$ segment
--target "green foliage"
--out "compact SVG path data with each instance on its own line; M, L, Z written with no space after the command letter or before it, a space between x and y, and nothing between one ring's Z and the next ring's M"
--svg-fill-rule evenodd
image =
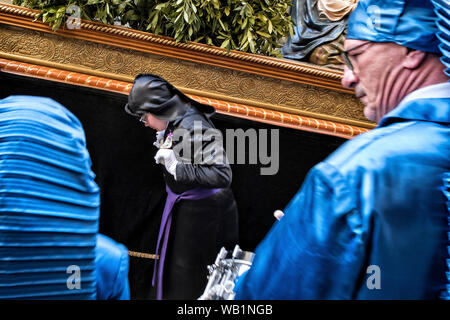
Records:
M81 0L58 1L14 0L14 4L41 10L40 18L51 25L53 30L57 30L66 20L71 11L67 9L74 5L79 7L81 18L111 24L118 20L123 26L128 24L131 28L171 37L178 41L194 41L224 48L228 51L232 49L266 55L279 56L279 42L281 38L293 34L293 22L287 11L291 5L291 0L259 0L251 1L229 0L137 0Z

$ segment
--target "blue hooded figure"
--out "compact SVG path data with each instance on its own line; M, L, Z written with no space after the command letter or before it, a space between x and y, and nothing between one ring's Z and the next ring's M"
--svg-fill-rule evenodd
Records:
M91 169L91 163L82 126L78 119L63 106L49 98L26 96L11 96L0 101L0 299L92 299L129 298L128 276L128 253L125 247L98 233L99 209L100 202L99 189L94 180L95 176Z
M435 7L430 1L416 0L361 0L349 18L346 44L347 64L342 83L356 92L358 97L367 97L368 77L379 85L371 93L377 99L359 98L376 111L378 127L347 142L309 172L301 188L284 210L284 217L277 221L257 248L252 268L237 280L236 299L436 299L448 297L449 230L447 200L442 191L442 182L446 173L450 171L450 86L440 54L440 38L448 36L439 25ZM379 72L380 77L376 78L367 70ZM388 50L397 56L382 55ZM398 91L393 97L391 87Z

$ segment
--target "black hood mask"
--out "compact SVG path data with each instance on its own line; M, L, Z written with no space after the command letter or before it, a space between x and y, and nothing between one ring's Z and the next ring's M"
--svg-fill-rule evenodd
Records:
M167 121L173 121L183 116L187 111L191 105L195 106L198 110L203 113L209 118L215 111L213 107L208 105L202 104L188 97L163 78L150 74L140 74L135 78L133 86L128 97L128 102L125 106L125 110L128 114L139 117L146 113L150 113L160 120Z

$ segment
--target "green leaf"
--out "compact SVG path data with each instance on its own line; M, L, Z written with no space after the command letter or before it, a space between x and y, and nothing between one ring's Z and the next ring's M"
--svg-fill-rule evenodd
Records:
M257 31L255 32L262 36L268 38L272 37L271 36L270 34L260 31Z
M249 41L253 40L253 36L251 31L249 28L247 32L247 36L249 40Z
M182 16L182 14L179 14L176 19L175 18L174 24L176 24Z
M225 39L227 40L223 41L220 47L223 48L227 47L229 45L230 41L229 39Z
M168 2L164 2L166 3L161 3L155 6L155 10L160 10L166 7L168 7L166 6L170 3Z
M254 41L249 39L249 44L251 52L254 53L256 52L255 43Z
M220 18L218 19L219 23L224 31L227 31L227 29Z
M248 40L246 40L243 44L242 46L241 44L240 50L245 51L246 51L246 47L247 48L249 44Z
M62 19L59 19L53 24L52 29L54 31L56 31L60 26L62 22Z
M246 18L242 24L241 27L242 30L246 28L248 22L248 18Z
M156 13L153 18L151 23L152 29L156 29L158 20L159 20L159 15L160 14Z

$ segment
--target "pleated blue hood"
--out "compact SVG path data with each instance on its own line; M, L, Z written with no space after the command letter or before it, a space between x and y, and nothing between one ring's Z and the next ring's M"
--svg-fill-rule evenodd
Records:
M11 96L0 101L0 298L47 298L94 299L96 295L95 264L95 248L99 214L99 189L94 180L95 176L91 169L91 163L82 126L79 120L63 106L49 98L25 96ZM70 266L79 267L81 274L80 290L69 285Z
M432 2L425 0L360 0L357 6L350 16L348 22L348 30L347 39L369 40L375 42L393 42L406 47L425 52L440 53L438 46L439 42L436 36L437 30L437 18Z

